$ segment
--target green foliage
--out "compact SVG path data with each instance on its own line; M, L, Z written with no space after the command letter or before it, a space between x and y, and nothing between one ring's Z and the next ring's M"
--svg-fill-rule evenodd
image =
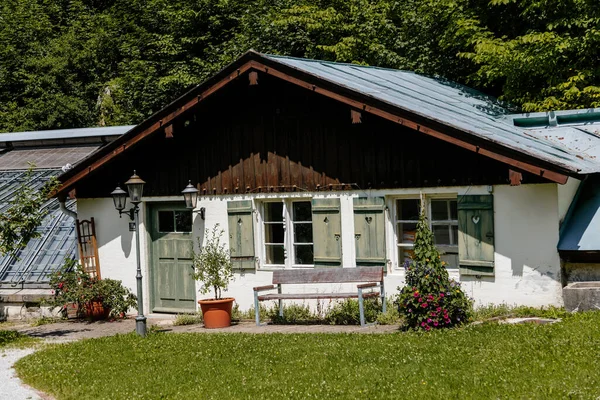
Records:
M232 315L231 317L232 321L249 320L255 320L255 310L253 306L247 310L243 311L239 309L239 304L235 303L232 309ZM259 306L260 319L263 320L267 319L270 311L265 305L261 304Z
M263 399L354 398L357 393L368 399L412 398L419 399L531 399L596 398L600 393L600 376L594 369L600 358L600 312L578 313L560 323L545 325L524 324L520 325L485 324L457 329L435 331L425 335L419 332L404 332L392 334L164 334L154 334L142 339L134 333L57 345L45 348L18 361L15 366L19 376L27 384L61 399L127 399L140 398L159 399L222 398L227 387L226 397L234 399L259 398Z
M324 318L325 322L334 325L360 325L360 313L358 300L352 299L347 299L341 302L336 302L326 313ZM364 309L366 322L372 322L376 320L378 315L381 311L381 303L378 299L370 298L364 300Z
M97 302L101 303L105 309L110 309L110 316L115 318L122 317L129 309L137 307L137 298L130 290L122 285L121 281L110 279L104 279L100 280L92 277L84 271L82 266L76 261L68 258L62 268L52 274L50 280L50 286L53 290L55 296L47 303L54 308L58 307L63 314L66 315L67 309L73 304L77 305L77 309L80 316L85 316L86 310L90 308L93 302Z
M537 307L519 306L510 306L506 304L500 304L498 305L490 305L479 307L474 310L473 317L474 321L483 321L491 319L517 318L532 317L547 318L556 319L560 318L562 319L567 318L572 315L563 308L552 306L536 308Z
M202 313L196 313L192 314L177 314L176 318L173 323L174 326L180 326L200 324L203 323L203 318Z
M275 306L267 311L267 316L273 324L317 324L321 322L322 318L318 313L314 313L307 304L297 304L293 303L288 305L284 304L283 307L283 317L279 317L279 307L276 302Z
M26 335L24 335L16 331L8 330L0 330L0 349L8 347L23 347L37 342L37 340Z
M220 225L216 224L212 231L206 230L205 241L204 246L200 238L198 238L198 244L201 250L193 255L193 263L194 269L193 278L202 282L200 293L205 294L213 290L214 292L214 299L221 299L222 290L226 290L230 282L233 278L232 264L225 243L221 243L221 238L225 230L220 229Z
M433 234L430 229L423 211L421 211L414 240L414 253L412 261L406 263L405 287L398 288L397 302L400 314L404 317L407 327L414 329L428 331L432 329L447 328L464 324L470 320L472 312L472 302L461 289L459 283L450 279L447 271L437 249L434 244Z
M122 0L53 2L37 0L5 0L0 5L0 131L30 130L138 123L225 66L250 48L269 53L403 69L431 75L439 75L472 86L530 111L590 107L598 107L600 100L600 71L596 63L600 56L600 7L591 0L405 0L401 2L389 0L249 0L170 2L164 0L128 1Z
M42 316L44 317L37 318L31 321L30 325L34 327L40 326L57 323L62 321L62 318L56 317L50 317Z
M42 234L35 229L42 223L49 210L44 206L48 201L48 195L57 188L59 184L56 177L52 177L40 188L35 187L32 183L32 176L34 172L34 167L32 164L26 173L22 182L17 189L9 203L9 207L0 214L0 255L12 254L24 248L31 239L38 237Z

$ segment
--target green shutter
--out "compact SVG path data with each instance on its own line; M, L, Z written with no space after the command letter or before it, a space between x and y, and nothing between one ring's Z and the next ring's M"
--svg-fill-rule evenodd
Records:
M385 203L384 198L378 197L372 198L353 198L354 210L354 220L356 256L356 264L360 266L382 266L386 264L385 227Z
M334 199L312 199L312 220L313 226L314 260L315 266L330 267L342 266L341 228L340 200L336 198Z
M461 275L475 275L494 276L494 226L493 195L466 195L464 196L458 196L459 262Z
M252 216L253 214L252 203L249 199L242 201L232 201L228 202L228 218L230 255L234 270L255 270L255 251L254 242L253 221Z

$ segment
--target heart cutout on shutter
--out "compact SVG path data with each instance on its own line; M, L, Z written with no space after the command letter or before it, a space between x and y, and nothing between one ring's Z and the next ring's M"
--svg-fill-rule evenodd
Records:
M477 216L473 216L472 219L472 220L474 224L478 224L478 223L480 220L480 216L476 215Z

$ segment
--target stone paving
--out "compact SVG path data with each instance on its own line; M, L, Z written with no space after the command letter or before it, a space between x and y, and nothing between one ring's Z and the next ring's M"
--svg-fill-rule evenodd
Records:
M163 317L150 316L148 320L148 327L154 327L159 331L174 333L184 332L205 333L243 333L258 334L281 333L361 333L368 334L397 332L399 327L395 325L374 325L363 328L359 326L323 325L276 325L266 324L257 327L253 321L242 321L234 324L230 327L219 329L205 329L201 324L181 326L173 326L173 318L169 316ZM74 320L38 326L34 327L27 324L21 324L17 323L4 329L12 329L33 337L39 338L48 343L56 343L109 336L117 334L125 334L135 330L135 321L132 317L124 320L91 322Z

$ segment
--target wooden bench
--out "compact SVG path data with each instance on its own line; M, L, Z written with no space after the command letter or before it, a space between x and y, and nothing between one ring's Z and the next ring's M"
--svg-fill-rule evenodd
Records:
M359 302L360 320L362 327L366 326L364 312L364 298L380 297L382 302L382 312L386 311L383 267L359 267L355 268L318 269L310 270L278 270L273 272L272 285L254 287L254 298L256 325L260 326L259 302L267 300L279 300L279 314L283 318L283 300L300 299L340 299L357 298ZM326 284L328 283L358 283L356 292L318 293L283 293L281 285L294 284ZM262 292L277 289L277 293L260 294ZM366 288L371 290L365 292Z

